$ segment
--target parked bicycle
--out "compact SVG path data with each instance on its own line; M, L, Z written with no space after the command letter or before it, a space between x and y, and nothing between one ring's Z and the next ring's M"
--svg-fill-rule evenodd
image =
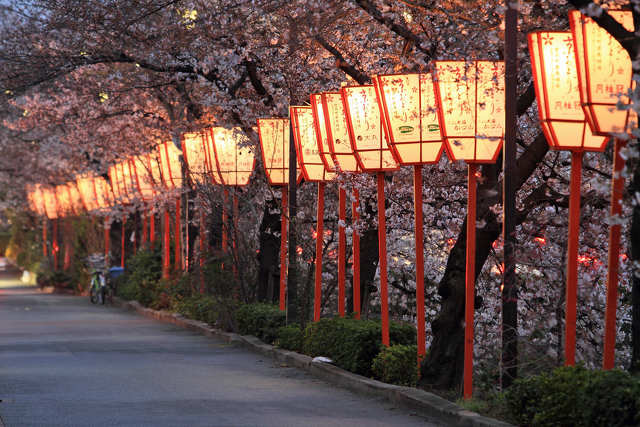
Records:
M87 263L91 272L91 280L89 290L90 301L94 304L105 304L105 301L113 302L113 289L105 273L106 267L104 256L97 254L93 254L87 258Z

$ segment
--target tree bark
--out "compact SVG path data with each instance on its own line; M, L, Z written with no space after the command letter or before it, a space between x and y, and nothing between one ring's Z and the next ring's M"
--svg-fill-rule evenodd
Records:
M279 263L280 239L271 233L280 229L280 220L279 207L276 199L272 199L265 202L264 212L260 228L259 248L258 259L259 265L257 285L257 299L261 302L270 302L275 303L277 300L277 292L274 283L278 283L279 277L279 271L277 267Z

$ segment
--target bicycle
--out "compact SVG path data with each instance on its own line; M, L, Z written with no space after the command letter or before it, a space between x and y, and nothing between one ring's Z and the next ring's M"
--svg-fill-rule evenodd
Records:
M90 300L92 304L98 304L104 305L105 301L106 291L107 286L106 283L106 278L101 270L94 270L92 274L90 289Z
M89 294L91 303L104 305L107 300L111 303L113 302L113 297L114 291L105 274L105 266L104 257L99 254L94 254L87 258L87 263L91 269L91 280L89 288Z

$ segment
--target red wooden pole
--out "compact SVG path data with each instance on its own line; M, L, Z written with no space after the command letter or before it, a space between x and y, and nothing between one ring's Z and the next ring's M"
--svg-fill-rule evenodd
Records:
M163 244L163 262L162 277L165 279L169 279L170 263L170 215L169 211L166 206L164 211Z
M287 237L287 187L283 185L282 190L281 224L281 236L280 259L280 286L279 307L281 311L285 311L286 307L285 301L286 293L286 258L287 254L286 249Z
M47 257L47 231L48 225L47 218L43 218L42 235L42 241L43 257Z
M222 250L225 254L227 252L228 244L228 234L227 225L228 219L227 208L229 193L227 188L225 187L223 191L224 199L223 197L222 212Z
M146 244L148 240L148 225L149 227L148 215L145 213L142 214L143 218L142 235L141 244L142 246L146 245Z
M153 248L155 243L155 239L156 235L155 230L155 217L154 213L150 210L149 217L149 239L151 248Z
M127 216L124 216L122 221L121 236L121 268L124 268L125 262L125 241L126 231L125 227L126 221Z
M232 237L233 264L233 273L237 276L238 272L238 268L237 263L239 262L238 258L237 245L238 227L239 219L239 200L237 194L237 189L234 188L233 196L232 217L233 224Z
M58 244L58 220L53 218L52 223L52 251L53 257L54 270L55 272L58 268L58 249L59 251Z
M615 224L610 226L609 237L608 270L605 321L604 353L603 362L603 369L607 370L615 368L616 319L618 292L619 257L620 251L621 225ZM621 174L625 162L620 154L620 150L626 145L626 141L616 138L614 144L614 157L612 187L611 203L610 212L611 216L619 217L622 210L621 204L624 191L624 179Z
M583 152L572 152L572 164L570 184L569 219L569 230L567 254L566 310L565 319L566 324L565 331L565 366L575 366L576 332L577 288L578 264L577 259L578 255L579 243L580 205L581 177Z
M176 201L175 226L174 234L175 244L175 270L179 272L182 268L182 258L181 239L182 235L181 230L181 196L177 196Z
M66 271L70 268L71 264L71 258L72 246L69 240L69 226L68 222L63 220L63 239L64 251L63 270Z
M354 228L352 235L353 259L353 306L354 316L356 319L360 319L361 298L360 293L360 237ZM352 203L352 224L356 224L359 218L358 208L359 206L359 191L354 187L353 192L354 201Z
M323 239L324 196L326 183L322 182L318 182L317 220L316 235L316 249L315 272L314 312L314 321L320 321L322 293L322 268L323 248L324 238Z
M419 364L426 354L425 310L424 287L424 252L423 229L423 215L422 206L423 202L422 191L422 166L414 165L414 199L415 221L415 240L416 262L416 302L417 324L417 356Z
M377 172L377 188L378 210L378 229L379 251L380 283L381 312L382 322L382 344L386 346L390 346L389 331L388 289L387 278L387 265L386 234L385 207L384 180L385 176L384 172Z
M205 249L205 241L204 243L205 235L205 217L203 209L201 205L200 210L200 226L199 235L200 233L199 246L200 253L199 257L200 275L200 293L204 294L205 290L204 277L204 270L205 260L204 255Z
M339 235L339 241L338 246L339 250L338 259L338 312L340 317L345 317L345 281L346 271L345 273L346 265L346 233L345 229L346 215L346 190L340 186L339 191L339 223L338 227Z
M104 242L105 258L105 262L108 266L109 263L110 253L110 229L109 218L105 216L104 225Z
M468 197L467 204L466 257L465 320L464 367L464 378L463 395L464 399L468 399L472 397L473 376L473 361L474 327L475 267L476 237L476 176L477 166L474 164L468 164Z

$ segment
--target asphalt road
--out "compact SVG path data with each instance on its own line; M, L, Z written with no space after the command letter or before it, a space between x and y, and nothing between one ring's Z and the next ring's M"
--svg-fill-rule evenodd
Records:
M32 288L12 288L5 285L0 290L0 415L6 426L293 426L430 426L423 418L384 401L361 396L330 385L294 368L277 365L272 360L238 347L170 325L156 322L117 308L90 305L88 298L40 294Z

